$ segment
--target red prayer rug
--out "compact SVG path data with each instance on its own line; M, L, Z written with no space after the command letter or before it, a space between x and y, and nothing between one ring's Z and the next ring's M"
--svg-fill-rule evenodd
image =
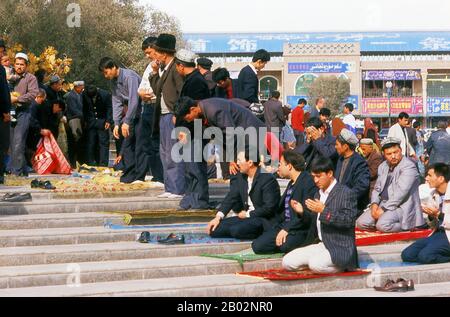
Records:
M356 228L356 246L363 246L374 245L399 241L414 240L427 237L433 232L430 229L426 230L410 231L394 233L384 233L376 231L362 231Z
M294 280L313 279L329 277L342 277L369 275L372 272L369 270L358 270L350 272L346 272L330 274L322 274L316 273L308 269L303 270L299 271L289 271L282 269L271 269L271 270L248 272L239 272L235 274L239 275L248 276L270 280L274 280L285 281Z

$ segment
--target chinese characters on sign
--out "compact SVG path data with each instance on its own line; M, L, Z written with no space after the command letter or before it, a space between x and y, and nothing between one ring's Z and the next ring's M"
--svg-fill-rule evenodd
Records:
M391 110L391 114L398 114L401 112L406 112L413 115L416 114L423 114L423 101L422 97L413 97L409 98L390 98ZM388 106L388 98L364 98L362 101L363 110L362 108L362 115L388 115L389 111Z

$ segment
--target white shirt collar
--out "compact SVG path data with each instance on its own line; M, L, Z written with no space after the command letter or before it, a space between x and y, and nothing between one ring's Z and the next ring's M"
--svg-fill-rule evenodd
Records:
M326 195L328 196L333 189L337 183L337 181L335 178L332 183L330 185L325 192L321 189L320 192L321 195Z
M249 65L255 73L256 75L257 73L257 71L254 65L250 63Z

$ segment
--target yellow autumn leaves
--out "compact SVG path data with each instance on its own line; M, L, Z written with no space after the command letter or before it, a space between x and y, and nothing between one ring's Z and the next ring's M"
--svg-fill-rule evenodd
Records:
M31 52L27 53L29 60L28 68L28 72L33 74L40 69L44 70L46 74L44 81L48 81L49 78L54 75L58 75L60 78L64 78L70 71L73 60L69 58L64 54L62 56L58 56L59 52L52 46L47 46L44 50L39 56L37 56ZM23 51L23 46L20 44L15 44L8 49L8 54L13 61L16 53Z

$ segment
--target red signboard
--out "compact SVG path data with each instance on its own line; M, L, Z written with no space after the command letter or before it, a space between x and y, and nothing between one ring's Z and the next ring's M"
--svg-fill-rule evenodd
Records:
M406 112L411 115L422 114L423 112L423 97L405 97L403 98L390 98L390 103L391 107L390 112L392 114L398 114L401 112ZM388 98L362 98L362 115L389 115L388 102Z

